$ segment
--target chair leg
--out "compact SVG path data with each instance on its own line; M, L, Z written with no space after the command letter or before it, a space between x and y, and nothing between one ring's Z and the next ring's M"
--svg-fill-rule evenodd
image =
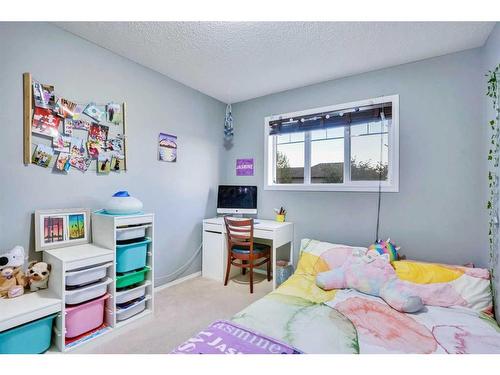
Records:
M228 260L226 270L226 272L224 286L227 286L228 281L230 272L231 264L231 252L228 252Z
M245 275L246 273L246 267L242 267L242 275ZM242 264L244 264L247 262L244 260L242 260Z
M249 270L250 274L250 292L252 295L253 291L253 262L254 261L250 260L250 272Z
M269 256L267 263L267 281L271 281L271 259Z

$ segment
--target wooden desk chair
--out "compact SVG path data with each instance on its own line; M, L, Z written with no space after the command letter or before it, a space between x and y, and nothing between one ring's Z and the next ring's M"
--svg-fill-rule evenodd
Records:
M253 236L254 230L254 224L253 219L241 220L230 219L224 216L227 235L227 246L228 252L227 265L224 285L227 285L229 277L231 265L242 268L242 275L248 267L250 271L249 275L250 281L250 293L253 293L253 269L263 264L267 263L267 280L271 281L271 255L270 246L261 244L255 244ZM265 259L257 263L253 262L263 258ZM238 260L240 262L234 262Z

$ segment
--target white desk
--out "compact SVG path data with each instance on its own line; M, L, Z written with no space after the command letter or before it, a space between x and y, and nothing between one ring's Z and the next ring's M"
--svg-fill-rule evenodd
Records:
M227 257L226 230L223 217L218 217L203 220L203 247L202 270L202 276L223 282L225 276ZM271 255L273 276L273 290L276 286L275 280L276 270L277 249L284 245L290 244L288 257L290 262L293 262L293 246L294 228L293 223L287 222L282 223L271 220L267 220L255 219L254 230L254 238L256 242L270 243L272 251ZM234 276L239 271L239 267L232 267L230 277Z

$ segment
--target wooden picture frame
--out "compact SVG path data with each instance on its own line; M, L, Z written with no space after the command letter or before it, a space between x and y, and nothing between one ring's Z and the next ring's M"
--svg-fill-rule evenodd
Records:
M31 73L25 72L23 75L23 162L26 167L32 163L32 156L33 152L32 147L32 127L34 106L33 101L33 81ZM121 105L122 112L123 146L123 171L127 171L127 147L126 124L126 104L124 101Z
M91 242L91 226L90 224L91 210L83 208L75 208L71 209L61 209L35 210L35 252L58 248L84 244Z
M30 73L24 73L23 76L23 133L24 137L23 142L23 161L25 166L31 164L31 142L32 144L31 135L32 135L31 130L33 115L33 105L32 82L32 78Z

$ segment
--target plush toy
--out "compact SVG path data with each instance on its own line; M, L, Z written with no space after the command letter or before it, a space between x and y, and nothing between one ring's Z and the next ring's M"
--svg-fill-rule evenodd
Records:
M325 272L319 273L316 278L316 284L321 288L327 290L351 288L370 295L379 296L389 305L398 311L407 312L417 312L423 308L423 303L420 297L410 292L401 285L402 281L398 279L393 268L387 260L383 257L373 259L368 262L361 257L350 256L341 267Z
M0 298L4 298L6 297L11 298L19 296L23 294L26 281L24 273L22 270L25 258L24 254L24 250L21 246L17 246L9 251L0 255Z
M395 271L386 256L374 256L368 252L364 255L351 255L346 258L342 265L325 272L319 273L316 277L316 285L325 290L352 288L370 295L380 297L389 305L398 311L410 313L417 312L423 308L424 304L429 305L449 307L450 306L466 306L466 301L448 284L418 284L399 279Z
M48 281L50 273L51 266L45 262L31 261L28 266L27 276L28 282L29 287L32 292L36 291L40 289L46 289L48 286Z

